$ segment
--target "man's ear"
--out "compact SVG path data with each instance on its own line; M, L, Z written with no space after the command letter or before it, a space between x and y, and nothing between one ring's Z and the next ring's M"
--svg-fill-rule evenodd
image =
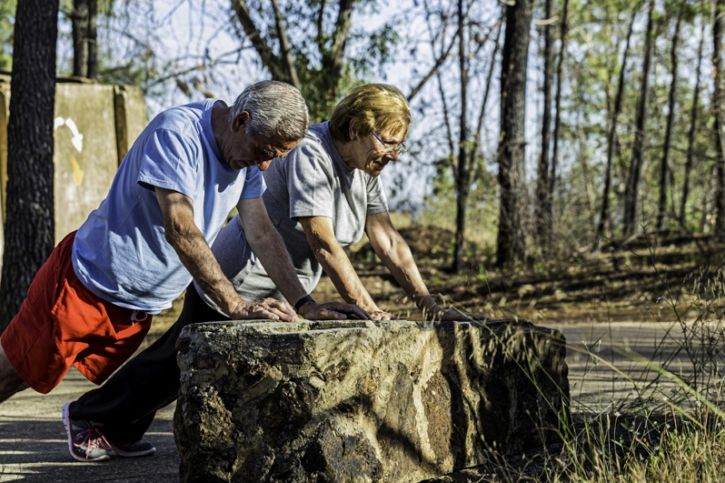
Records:
M234 119L232 125L232 130L236 132L245 126L251 118L250 112L246 111L241 111Z

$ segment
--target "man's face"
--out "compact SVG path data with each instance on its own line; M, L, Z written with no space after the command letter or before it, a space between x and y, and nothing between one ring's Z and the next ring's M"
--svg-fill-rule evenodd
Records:
M240 169L253 166L257 166L261 171L265 171L270 165L273 158L286 156L287 153L296 146L297 141L279 141L260 135L254 135L246 134L244 138L232 143L228 150L228 154L224 152L224 156L231 168L236 169Z
M262 135L249 133L247 127L249 118L247 113L243 112L234 121L228 134L226 141L221 148L223 157L232 169L242 169L247 167L256 166L262 171L268 169L273 158L285 156L289 151L295 147L298 141L286 141L269 137Z

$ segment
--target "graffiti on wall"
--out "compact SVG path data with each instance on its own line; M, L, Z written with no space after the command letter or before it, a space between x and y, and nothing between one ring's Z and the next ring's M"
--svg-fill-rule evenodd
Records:
M78 154L82 153L83 147L83 135L79 130L76 124L72 118L64 118L59 116L54 119L54 131L64 126L70 131L72 138L71 136L70 142ZM84 176L84 172L75 157L71 157L71 170L73 181L77 186L81 186Z

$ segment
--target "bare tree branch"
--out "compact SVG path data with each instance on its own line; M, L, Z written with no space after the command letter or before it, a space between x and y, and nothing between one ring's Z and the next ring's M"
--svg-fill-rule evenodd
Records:
M490 58L489 69L487 75L486 86L481 106L478 115L478 116L474 141L470 155L470 170L473 170L475 164L481 142L481 136L483 128L483 122L486 110L496 59L500 44L500 36L504 22L503 15L498 23L498 27L494 43L494 48Z
M163 83L171 79L177 79L181 76L185 75L198 70L204 70L212 68L216 65L225 63L224 59L229 56L237 54L239 49L234 49L221 54L214 59L196 64L178 71L173 72L159 78L148 84L147 89Z
M280 49L282 53L282 62L289 78L290 83L299 89L301 87L298 75L290 49L289 42L284 24L284 20L278 6L277 0L271 0L272 7L274 12L275 22L275 26L278 34L280 45Z
M319 9L316 21L317 31L316 40L318 47L321 52L324 50L325 37L324 32L324 16L326 5L326 0L321 0Z
M417 95L427 82L431 79L446 60L455 43L455 41L459 34L460 30L456 30L448 45L436 59L433 65L430 69L411 90L407 97L407 101L410 103L415 96Z
M281 59L275 54L263 39L250 14L248 3L244 0L232 0L232 6L247 36L260 57L263 63L270 71L274 79L286 81L292 81L282 67Z
M456 172L453 160L454 144L449 111L442 80L439 69L435 69L435 73L437 80L438 88L443 110L443 115L449 150L448 163L452 171L453 179L456 180ZM433 34L433 29L430 22L431 11L427 0L424 0L425 18L430 37L431 49L435 51L434 39L438 36ZM445 31L446 25L444 21L442 31ZM441 41L443 42L444 36L441 34ZM457 38L454 35L452 42Z
M349 33L351 25L350 19L353 7L353 0L340 0L338 14L335 25L335 30L333 34L330 57L332 61L332 67L337 70L341 68L343 61L344 49Z

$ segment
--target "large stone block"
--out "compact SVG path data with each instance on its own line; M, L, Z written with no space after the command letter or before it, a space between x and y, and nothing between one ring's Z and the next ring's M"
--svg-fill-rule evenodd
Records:
M352 481L418 481L486 462L492 447L513 454L557 442L559 422L568 410L568 388L564 337L557 331L540 328L526 322L446 323L400 321L377 322L353 321L279 323L261 321L205 323L186 327L178 343L181 386L175 417L175 434L181 458L180 476L186 482L243 481L347 482Z
M57 242L81 225L91 211L97 207L106 195L122 158L146 123L146 115L142 92L137 87L105 85L92 83L60 82L56 84L54 115L54 178L55 238ZM0 76L0 190L2 194L3 218L7 203L5 188L7 181L7 131L9 107L11 93L9 79Z

